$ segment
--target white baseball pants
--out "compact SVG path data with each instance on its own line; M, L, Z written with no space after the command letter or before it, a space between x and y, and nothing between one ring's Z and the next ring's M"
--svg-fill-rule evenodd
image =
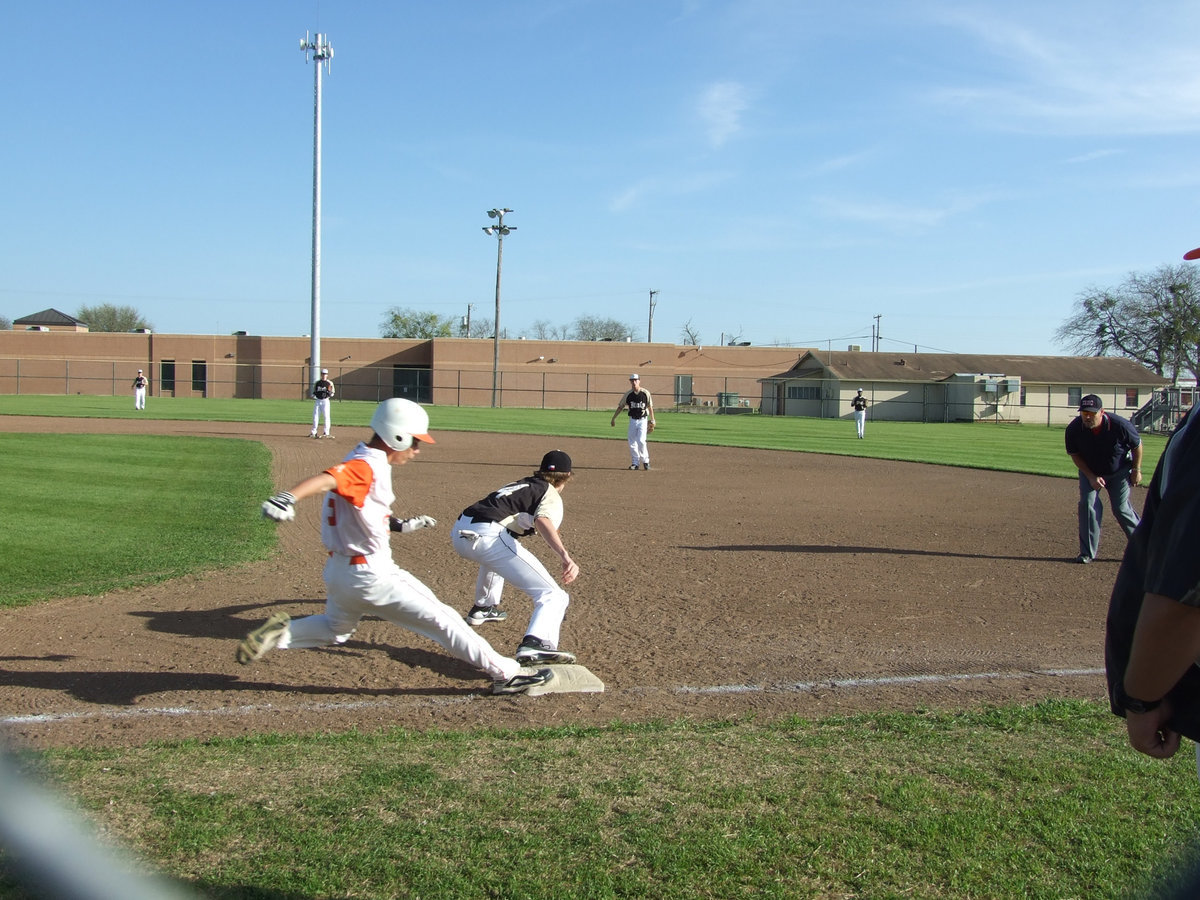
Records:
M650 460L647 439L648 416L636 419L631 417L629 420L628 439L632 465L648 464Z
M534 606L526 633L549 643L551 647L557 648L562 624L569 602L569 595L557 583L537 557L523 546L507 529L496 523L474 523L466 516L459 518L452 530L452 546L459 555L479 564L474 605L485 606L498 606L506 581L532 598Z
M135 410L141 410L145 408L147 389L143 387L134 388L135 400Z
M331 402L329 398L314 400L313 421L312 431L314 435L317 432L320 419L324 416L324 435L328 436L330 433L330 414Z
M466 622L461 614L440 601L428 587L410 573L399 568L389 556L377 553L362 563L354 562L365 558L332 554L324 569L327 597L325 613L292 620L287 632L277 646L281 649L318 647L344 643L353 635L363 615L373 615L414 632L438 644L453 656L485 672L495 681L505 681L517 674L521 667L515 660L501 655Z

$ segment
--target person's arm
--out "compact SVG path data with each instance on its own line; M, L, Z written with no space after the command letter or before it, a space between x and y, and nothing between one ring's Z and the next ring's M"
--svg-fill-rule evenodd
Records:
M1087 464L1082 455L1077 452L1072 452L1068 454L1076 466L1096 491L1105 486L1105 482L1103 478L1095 475Z
M549 518L540 515L534 522L534 527L547 544L560 558L562 562L562 583L568 584L574 581L578 576L580 572L579 566L572 560L562 540L557 528Z
M628 392L622 396L612 417L609 425L615 427L615 421L618 414L624 409L628 395Z
M1136 486L1142 484L1142 475L1141 466L1143 454L1143 445L1139 442L1131 451L1132 466L1129 478L1131 485Z
M647 402L647 412L649 419L649 426L655 426L654 409L651 392L645 391Z
M336 392L336 388L333 382L329 380L328 384L329 396L330 399L334 398Z
M1160 701L1200 656L1200 608L1186 605L1164 595L1148 593L1144 599L1134 635L1130 660L1124 676L1123 690L1127 696L1148 702ZM1170 703L1166 701L1150 712L1136 713L1126 710L1127 729L1131 745L1141 753L1160 758L1171 757L1178 749L1181 737L1167 727L1171 712Z

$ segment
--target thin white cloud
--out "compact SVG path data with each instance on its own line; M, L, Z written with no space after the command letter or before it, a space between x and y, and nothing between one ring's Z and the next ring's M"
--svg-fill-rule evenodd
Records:
M909 205L879 200L860 201L830 198L817 199L818 208L828 217L867 225L872 225L893 231L905 232L924 231L938 227L950 219L977 208L996 198L990 194L978 194L954 199L940 206L925 206Z
M984 49L982 58L996 65L994 71L968 82L945 86L933 93L935 100L953 108L977 113L982 121L1001 128L1061 133L1172 134L1200 131L1200 72L1195 64L1194 40L1196 13L1182 5L1142 15L1131 7L1104 5L1082 17L1077 6L1046 5L1013 7L1011 12L992 6L946 7L942 21Z
M724 171L709 171L678 177L654 177L644 178L621 190L609 201L608 207L611 212L622 212L640 205L653 197L664 196L681 196L703 192L734 177L733 173Z
M1101 159L1123 154L1126 151L1114 149L1100 149L1066 159L1065 164L1079 164L1086 163Z
M697 114L704 125L709 143L715 147L720 147L739 132L742 127L741 118L749 103L748 90L741 83L730 81L712 83L702 93L697 103Z

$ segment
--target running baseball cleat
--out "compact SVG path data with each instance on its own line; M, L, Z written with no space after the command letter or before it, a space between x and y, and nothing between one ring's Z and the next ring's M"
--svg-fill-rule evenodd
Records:
M474 626L478 626L486 622L496 622L503 621L508 618L508 613L499 609L497 606L484 606L474 605L464 618L469 625Z
M632 464L627 468L630 470L638 470L639 466L635 463L636 464Z
M647 461L646 463L643 463L642 468L644 470L648 470L650 469L650 465Z
M539 639L531 635L526 635L521 642L515 655L515 659L523 665L540 664L569 664L576 662L576 656L569 652L552 648L548 642Z
M552 669L544 668L535 670L531 668L523 668L518 674L506 681L497 681L493 683L493 694L514 694L526 692L529 688L547 683L554 677Z
M277 612L268 618L265 623L248 633L246 637L239 643L236 653L237 662L244 665L261 658L267 652L275 648L288 627L291 618L285 613Z

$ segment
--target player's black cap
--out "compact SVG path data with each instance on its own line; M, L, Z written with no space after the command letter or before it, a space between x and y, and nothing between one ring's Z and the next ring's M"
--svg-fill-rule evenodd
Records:
M1093 393L1082 397L1079 407L1079 411L1099 411L1103 408L1101 398Z
M571 473L572 469L572 461L568 454L560 450L553 450L545 454L541 462L539 471L546 472Z

